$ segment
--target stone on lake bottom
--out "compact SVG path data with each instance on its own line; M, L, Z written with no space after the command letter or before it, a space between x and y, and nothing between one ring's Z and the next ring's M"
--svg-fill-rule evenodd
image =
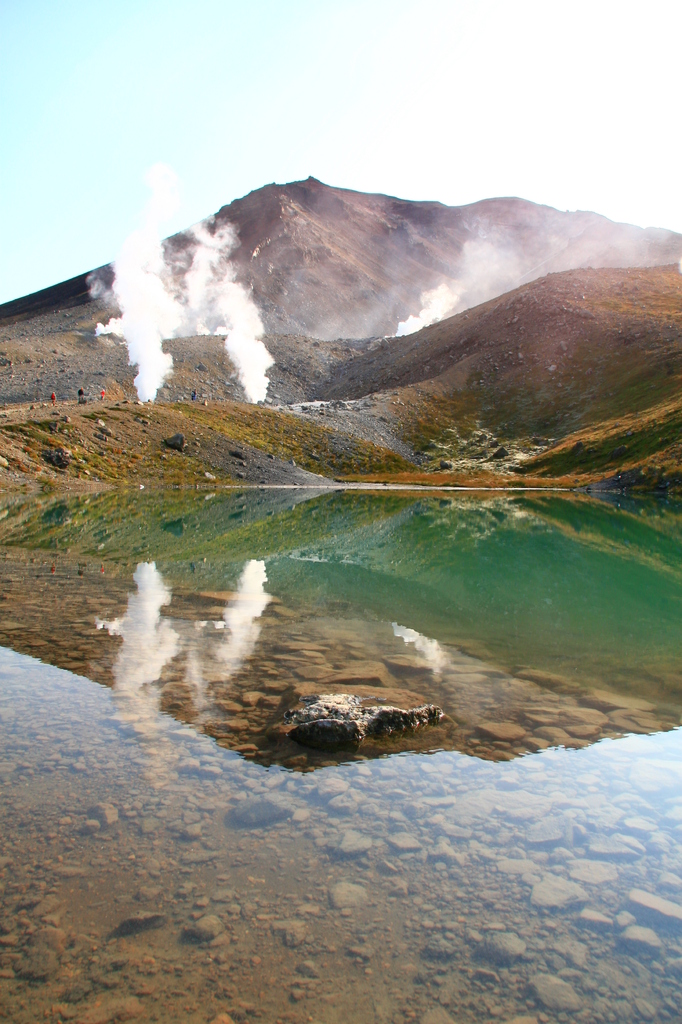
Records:
M538 999L547 1009L558 1012L575 1012L580 1009L582 1004L578 995L572 986L562 979L552 975L542 974L532 979L532 987Z
M484 954L490 959L500 964L507 964L522 956L526 951L526 943L516 934L512 932L496 932L488 932L483 943Z
M214 941L224 930L224 926L221 920L216 916L211 914L202 917L191 925L186 926L183 930L182 936L185 941L204 943Z
M87 812L88 818L97 820L102 827L111 826L119 820L119 814L117 809L112 803L101 802L89 808Z
M284 943L287 947L294 948L304 943L307 935L305 923L297 919L274 921L272 925L272 929L275 934L279 934L282 938Z
M632 889L629 894L629 902L639 911L670 923L682 923L682 907L678 904L640 889Z
M661 941L656 933L651 928L635 925L629 925L621 935L620 940L624 943L633 947L646 948L653 950L658 950L661 946Z
M118 937L128 936L163 927L166 922L165 915L157 913L141 913L127 918L120 922L113 934Z
M547 909L560 909L569 905L587 900L587 894L580 886L557 875L547 875L540 882L533 886L531 897L531 904Z
M421 1018L421 1024L455 1024L453 1018L441 1007L434 1007L426 1012Z
M522 875L528 872L532 873L537 870L537 866L534 861L526 859L504 858L500 858L497 862L497 870L507 874L516 875Z
M526 838L527 842L535 846L549 846L556 845L560 842L566 842L569 833L571 829L571 822L564 818L548 818L538 822L534 825L530 827L526 834Z
M367 896L366 889L362 886L353 883L345 882L341 882L333 885L329 891L329 899L331 904L334 909L343 909L356 907L362 905L366 900Z
M226 815L226 824L243 828L263 828L289 818L293 812L293 808L284 802L268 797L257 797L239 801Z
M395 850L400 853L409 852L415 852L422 849L421 843L413 836L406 832L392 834L386 837L388 844Z
M521 740L526 735L526 731L523 727L516 723L510 722L499 722L485 721L478 725L477 730L480 734L495 741L510 742L516 742Z
M116 1000L87 1008L83 1013L74 1018L74 1024L114 1024L114 1022L124 1022L140 1016L143 1012L143 1006L136 997L128 997L128 998Z
M576 881L591 884L599 885L604 883L616 881L618 877L618 873L617 869L614 865L603 862L580 859L570 866L569 873L572 879Z
M371 849L373 843L371 839L354 830L348 830L343 835L343 837L337 848L338 852L346 856L358 856L367 852Z
M586 927L596 930L604 930L613 928L613 919L594 909L585 907L581 912L579 916L579 922Z

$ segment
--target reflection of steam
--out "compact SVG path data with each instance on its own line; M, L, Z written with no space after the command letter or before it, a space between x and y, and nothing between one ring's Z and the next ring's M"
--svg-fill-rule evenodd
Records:
M406 644L414 643L415 647L424 657L435 674L441 674L447 664L447 656L436 639L429 638L408 627L401 626L394 622L392 626L394 635L403 639Z
M154 563L139 563L133 577L138 589L129 595L126 615L110 622L96 619L98 629L106 628L110 635L122 637L123 642L113 669L117 688L128 693L137 691L147 684L157 681L165 665L177 654L179 647L177 634L166 620L161 620L160 609L170 603L171 595Z
M201 334L225 335L225 348L235 365L249 401L256 402L265 398L269 381L265 373L273 360L260 339L263 329L258 311L248 290L235 281L236 273L228 258L238 243L235 231L229 224L211 234L203 223L195 227L191 234L195 246L191 264L178 291L174 286L172 268L165 261L159 230L161 223L176 209L177 180L173 171L163 165L156 165L146 178L152 189L152 196L145 210L143 227L128 237L116 262L113 295L122 312L121 318L113 318L105 325L98 323L95 334L119 334L127 341L130 363L138 363L139 371L135 381L139 396L144 401L154 399L158 389L172 368L172 357L161 349L164 338ZM91 289L94 298L102 294L101 281L94 279Z
M106 628L111 636L120 636L123 640L113 668L115 683L114 693L122 718L132 724L139 736L149 739L157 738L160 731L158 692L150 686L159 679L165 665L175 657L179 649L179 638L167 620L161 618L161 608L170 602L171 595L154 563L140 563L134 574L137 592L129 594L126 615L109 622L96 619L97 629Z
M250 560L245 566L239 581L237 593L227 606L223 614L223 619L229 634L219 649L219 658L226 665L228 677L237 672L246 658L248 658L254 649L260 633L260 626L258 620L272 598L263 590L267 579L264 560Z

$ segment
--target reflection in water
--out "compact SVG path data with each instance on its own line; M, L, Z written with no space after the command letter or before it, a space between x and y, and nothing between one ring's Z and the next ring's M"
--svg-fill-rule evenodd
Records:
M161 608L169 604L172 596L154 562L139 564L133 576L138 592L129 594L126 614L109 622L96 618L97 629L106 629L111 636L119 636L123 640L112 669L115 681L114 695L117 702L120 719L132 726L138 736L158 744L147 751L155 758L154 772L159 772L159 760L165 764L173 758L165 738L159 711L159 693L153 685L159 680L165 666L175 658L180 648L179 637L168 621L161 618Z
M161 620L161 608L170 603L171 594L155 564L151 562L138 565L133 577L138 589L129 595L127 611L123 617L108 621L96 619L98 629L106 628L110 635L121 637L123 641L114 668L117 691L130 695L138 692L141 688L158 680L165 665L175 657L179 649L179 638L167 620Z
M224 626L230 632L219 652L219 657L226 667L229 677L240 669L244 661L252 654L260 633L260 626L258 621L271 599L264 589L267 578L264 560L250 560L245 566L240 578L236 595L228 604L223 614Z
M122 572L101 574L85 555L99 543L107 498L80 519L61 506L42 506L0 558L0 644L24 653L0 650L0 1015L22 1024L45 1019L90 1023L130 1019L205 1024L209 1020L398 1024L473 1024L495 1020L593 1024L678 1020L682 989L682 755L679 624L682 517L650 505L623 511L556 499L452 503L394 498L327 497L287 511L222 494L206 505L202 496L162 499L198 527L177 538L155 522L152 500L109 515L107 551L117 535L123 567L144 533L148 562L137 566L132 587ZM336 756L302 750L281 726L284 710L305 694L343 690L396 704L439 703L449 716L438 728L390 747L378 743ZM93 628L94 609L112 611Z
M441 675L447 664L447 656L437 640L427 637L408 627L401 626L393 621L392 626L395 637L403 639L406 644L414 644L415 648L425 659L435 675Z

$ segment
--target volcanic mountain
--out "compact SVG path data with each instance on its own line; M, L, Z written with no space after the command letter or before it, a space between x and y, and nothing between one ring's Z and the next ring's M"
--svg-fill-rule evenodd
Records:
M682 256L682 236L666 230L616 224L594 213L560 211L515 198L490 199L463 207L450 207L437 202L417 202L335 188L311 178L300 182L267 185L223 207L203 224L212 235L231 224L238 242L230 257L238 282L251 289L267 334L303 335L323 340L392 336L401 323L430 305L429 293L442 286L440 316L454 314L552 272L591 267L651 267L678 262ZM0 307L0 320L87 304L92 287L109 288L114 274L110 265ZM183 260L197 243L190 229L165 240L166 259L182 274Z

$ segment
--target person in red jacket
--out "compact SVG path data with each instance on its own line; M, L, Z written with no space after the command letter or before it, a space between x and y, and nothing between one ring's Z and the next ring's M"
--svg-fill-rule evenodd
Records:
M51 396L51 400L53 407L56 403L56 394L53 392L52 392Z

